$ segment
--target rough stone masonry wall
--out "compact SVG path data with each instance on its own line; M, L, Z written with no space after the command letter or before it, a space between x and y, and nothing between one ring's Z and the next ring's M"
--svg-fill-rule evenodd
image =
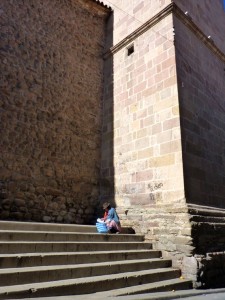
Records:
M92 221L94 209L99 195L99 187L101 128L103 65L102 57L104 45L104 39L105 19L108 13L104 7L91 1L49 0L26 0L22 1L12 0L2 0L0 5L1 23L1 46L0 50L1 64L1 101L0 105L1 123L0 145L1 149L0 166L0 219L29 220L38 221L88 223Z

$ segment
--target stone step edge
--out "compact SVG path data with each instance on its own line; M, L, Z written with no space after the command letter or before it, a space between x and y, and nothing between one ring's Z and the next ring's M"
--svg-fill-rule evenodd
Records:
M74 269L88 268L103 267L107 267L121 265L125 265L129 264L130 265L139 263L141 264L146 263L156 263L154 262L170 263L171 261L170 259L154 258L150 258L148 259L139 259L129 260L123 261L125 260L119 261L109 261L97 263L81 264L56 265L46 266L27 267L15 268L8 268L0 269L0 275L5 275L15 273L19 274L20 273L38 272L41 271L50 271L54 270L59 271L57 270Z
M218 294L221 300L221 294L225 292L225 288L219 288L217 289L201 289L197 290L193 289L187 289L167 291L155 291L148 293L134 294L136 295L119 296L119 298L116 296L108 296L107 299L112 300L164 300L187 299L192 298L196 300L201 299L200 296L204 296L204 299L217 299L214 297ZM29 298L29 300L85 300L89 299L96 300L106 300L106 295L101 296L100 294L105 292L96 292L98 293L90 294L74 295L51 297L45 298L43 297ZM163 283L164 281L160 281ZM209 296L211 293L211 297Z
M159 255L161 255L161 251L160 250L146 249L134 249L130 250L124 250L104 251L95 251L71 252L44 252L32 253L34 252L28 253L22 253L14 254L16 253L8 254L0 254L0 259L3 258L13 258L17 257L19 259L23 257L30 257L28 258L36 257L40 257L50 256L48 257L57 256L64 256L64 255L68 256L79 255L77 256L85 255L112 254L116 253L121 254L129 253L127 254L138 253L146 253L150 252L153 253L157 253L158 251Z
M54 228L54 231L63 232L64 232L65 229L70 232L77 232L96 233L96 226L94 225L75 224L55 223L49 223L33 222L29 222L9 221L4 221L0 220L0 227L1 229L5 227L6 228L14 230L15 229L26 230L26 228L28 228L32 231L41 231L40 228L45 228L45 230L50 230L48 229ZM128 226L122 226L122 233L127 234L135 234L135 233L134 229Z
M135 234L133 235L125 233L116 234L106 233L91 232L82 232L60 231L43 231L21 230L4 230L0 229L0 235L1 233L16 234L31 234L36 235L41 234L52 235L50 234L61 235L72 235L77 236L75 235L84 236L102 236L125 237L131 237L143 238L144 240L144 235L142 234Z
M114 296L115 297L119 296L132 295L140 293L145 293L153 291L158 289L159 288L164 287L166 288L172 286L172 290L176 291L174 285L186 284L190 284L192 287L192 281L187 279L176 278L176 279L165 280L157 282L144 284L136 286L132 286L108 291L99 292L95 293L96 300L98 297L101 298ZM84 296L86 295L81 295Z
M43 252L47 253L52 252L78 252L91 251L89 252L96 251L119 250L152 249L152 244L144 242L122 242L124 241L118 242L111 242L113 241L106 242L102 241L96 242L85 241L80 242L78 241L74 242L66 241L50 241L52 242L44 241L25 241L27 242L21 241L18 244L18 241L0 241L0 254L6 254L10 253L13 254L17 254L18 250L22 253L30 253Z
M58 287L62 287L83 284L92 283L96 283L100 284L104 281L116 280L120 278L125 278L143 276L151 274L153 275L157 274L157 275L165 273L172 273L177 274L175 273L180 272L180 270L172 268L159 268L161 269L153 270L148 270L131 272L123 273L108 275L88 277L65 280L61 280L48 282L35 283L18 285L13 285L4 287L0 287L0 295L5 294L20 292L30 291L34 291L40 289L53 288Z
M153 244L148 242L142 241L130 241L126 242L122 241L6 241L2 240L4 241L0 241L0 245L15 244L24 244L22 245L29 244L108 244L106 245L115 244L120 244L129 245L127 244L136 245L140 245L144 244L147 245L151 245Z
M29 228L34 231L39 231L38 228L54 228L58 230L56 231L63 232L64 230L65 227L68 230L77 231L73 229L79 229L78 233L79 232L96 232L96 226L94 225L86 225L74 224L54 223L49 223L27 222L9 221L0 221L0 228L8 227L12 228L12 231L15 228L23 230L23 228Z
M23 253L4 254L0 254L0 265L2 269L11 268L17 268L37 266L45 266L60 265L80 263L94 263L98 261L101 262L122 260L147 259L151 259L156 258L161 259L162 255L161 251L157 250L147 249L140 249L134 250L125 250L105 251L73 252L53 252Z

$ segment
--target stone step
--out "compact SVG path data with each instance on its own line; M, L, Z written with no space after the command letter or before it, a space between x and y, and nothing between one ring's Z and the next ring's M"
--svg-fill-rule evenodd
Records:
M169 268L162 268L164 269L149 270L130 272L108 275L100 276L96 276L66 280L53 281L47 282L35 283L19 285L14 285L10 286L0 287L0 299L5 299L33 297L44 297L62 295L70 295L89 294L101 291L105 291L110 290L132 286L136 286L149 283L157 282L165 280L174 279L180 276L180 271L175 269Z
M107 291L95 293L95 299L105 299L108 297L114 297L130 295L140 295L140 294L157 292L172 291L182 290L193 289L192 284L193 286L192 281L179 278L175 278L175 279L164 280L162 281L150 283L134 286L128 287ZM85 295L87 300L89 295Z
M123 234L100 234L96 232L96 227L88 225L78 225L11 222L0 221L0 299L8 299L57 296L94 294L108 291L120 295L143 292L149 292L153 289L166 290L176 286L181 289L190 287L190 281L179 281L180 274L179 270L171 268L172 261L161 257L161 251L152 250L152 244L144 241L144 235L125 234L125 229ZM127 228L127 233L133 232ZM171 284L165 282L173 280Z
M96 227L93 225L88 225L68 224L48 223L25 222L7 221L0 221L0 229L3 230L16 230L37 231L47 231L68 232L83 232L96 233Z
M134 241L138 242L139 241L144 241L144 235L128 234L103 234L95 233L65 232L61 232L39 231L35 232L31 231L25 231L0 230L0 241L87 241L92 242L96 241L96 242L100 241L125 242Z
M28 222L6 221L0 221L0 230L8 230L23 231L21 230L28 231L45 231L64 232L68 232L93 233L97 233L97 230L95 225L85 225L73 224L51 223L46 223ZM130 227L122 227L122 233L125 234L135 234L134 230Z
M1 241L0 246L0 254L9 253L25 253L48 252L74 252L95 251L130 250L151 249L152 247L151 243L139 242L61 242L40 242L24 241L26 242L20 241L18 246L18 241Z
M223 216L219 217L211 216L202 215L204 216L198 215L193 215L190 217L190 221L198 223L199 221L199 223L203 223L220 224L224 224L225 222L225 217Z
M8 269L4 269L0 270L0 286L5 286L32 283L70 279L78 278L83 277L98 276L102 275L117 274L123 272L130 272L154 269L171 267L171 260L161 259L145 259L141 260L132 260L120 261L110 262L112 261L98 263L86 264L66 265L44 266L21 268L18 269L14 268Z
M150 250L126 250L89 252L81 252L43 253L36 253L2 254L0 256L0 268L15 268L26 267L39 266L58 265L73 264L92 263L108 261L128 260L143 259L157 258L161 257L161 252L156 250Z
M193 230L199 229L205 231L207 234L210 231L211 232L215 231L213 232L224 231L225 229L225 223L214 223L208 222L210 223L206 222L192 222L193 228Z

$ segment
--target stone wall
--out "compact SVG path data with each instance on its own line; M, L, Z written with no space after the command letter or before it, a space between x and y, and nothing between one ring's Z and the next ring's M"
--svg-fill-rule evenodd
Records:
M162 251L163 257L171 259L174 267L180 268L183 272L184 268L184 264L183 262L185 257L192 257L194 251L193 240L191 235L192 233L190 222L190 217L186 205L181 203L169 203L165 205L158 205L150 207L144 206L128 207L125 211L118 207L118 211L123 224L127 226L132 225L135 231L139 233L145 234L146 240L153 244L153 248ZM190 275L190 272L186 272L183 276L196 280L196 275L193 279Z
M104 179L104 197L107 197L106 182L108 186L108 196L117 207L117 209L123 226L132 226L136 232L145 234L146 239L152 242L155 249L163 250L163 255L172 258L174 266L182 267L183 257L190 256L193 250L191 232L190 217L187 210L184 192L182 155L181 148L180 119L173 33L173 19L171 11L167 15L164 11L166 2L161 7L162 1L154 1L155 8L149 9L149 1L140 1L134 2L139 9L127 7L127 16L123 18L121 16L125 9L120 0L114 8L114 43L105 58L108 65L113 58L113 80L106 81L104 104L104 120L102 172ZM139 28L133 27L136 31L127 36L121 34L121 27L127 28L128 19L133 24L138 24ZM149 15L146 23L135 23L147 8ZM152 24L151 17L155 20ZM120 36L126 38L120 40Z
M93 1L35 0L14 1L2 0L1 5L1 47L0 51L1 63L1 103L0 107L1 119L1 134L0 145L1 149L0 166L0 219L26 220L56 222L83 223L91 223L99 194L100 159L102 106L103 62L102 56L104 51L105 29L105 22L109 12L107 8Z
M224 234L225 226L225 210L206 206L192 205L192 209L190 206L188 211L190 215L191 231L193 250L189 255L183 258L182 265L183 276L192 279L195 285L195 287L212 288L224 287L225 269L224 270L225 256L224 248L225 240Z
M105 181L108 185L108 197L114 200L123 225L132 226L136 232L145 234L147 240L151 241L155 249L163 250L163 256L172 258L173 266L180 267L184 277L192 279L196 286L210 287L210 281L215 279L218 274L224 279L224 272L219 264L224 261L224 253L216 254L223 248L224 240L222 233L224 229L222 217L217 218L211 206L224 207L223 146L224 142L223 127L223 114L224 84L222 53L219 47L222 35L216 20L213 21L213 32L217 32L217 46L205 35L210 27L209 22L217 12L220 20L223 13L221 2L217 1L211 15L210 9L206 11L209 1L198 4L199 10L193 5L184 1L174 1L188 12L188 16L183 13L184 23L177 16L179 10L174 5L172 14L164 14L170 2L154 1L154 9L150 10L150 1L138 1L125 8L125 2L114 0L114 43L107 55L107 64L111 53L113 60L113 80L109 80L106 85L104 102L106 106L104 112L105 120L110 116L111 123L105 121L104 133L108 140L108 146L112 145L111 151L106 146L102 162L102 169ZM193 19L194 23L191 30L186 24ZM203 205L208 207L207 215L203 213ZM201 21L199 12L205 12ZM218 280L214 285L221 286ZM107 197L107 188L103 190ZM212 217L207 217L212 210ZM215 272L211 269L215 266Z
M103 154L102 170L105 177L114 174L116 193L116 203L123 206L138 205L149 205L184 199L180 128L174 47L173 40L173 29L172 16L171 14L135 38L129 35L129 43L125 44L117 51L116 47L112 49L113 61L113 86L110 80L105 89L105 108L104 114L107 121L110 117L113 123L104 127L105 131L105 137L110 136L113 141L113 150L109 153ZM120 9L114 11L114 41L122 25L118 21L118 14L126 8L120 3L116 3ZM133 6L133 11L135 18L140 14L140 10L136 11ZM141 12L148 8L141 5L144 1L140 1ZM134 52L129 56L129 47L133 47ZM110 170L109 163L113 154L113 163ZM162 2L158 2L158 11L161 6ZM108 109L110 100L113 105ZM126 18L122 23L125 28ZM127 16L131 12L128 7ZM103 135L103 142L106 140Z
M143 55L150 61L149 64L153 64L153 58L150 58L150 47L156 47L153 42L148 46L149 39L157 39L158 48L162 47L169 48L171 43L166 43L166 39L160 36L160 32L156 34L147 32L135 45L135 53L130 57L127 56L127 45L119 52L114 55L107 53L105 61L105 85L103 127L102 150L102 172L101 193L102 199L108 199L114 204L118 206L118 199L114 200L115 189L118 185L113 181L116 175L118 180L118 166L115 166L115 155L118 156L115 152L115 147L121 137L129 134L126 138L132 140L132 132L136 132L141 128L132 130L131 127L127 133L122 124L127 122L126 118L130 114L132 119L137 118L136 123L141 122L154 113L147 111L149 104L145 104L146 115L135 117L134 106L131 111L126 112L123 120L123 113L120 107L120 97L123 103L131 97L134 105L138 94L140 99L142 87L147 81L147 69L152 68L148 72L152 71L153 67L145 63L144 59L136 60ZM113 10L113 15L108 23L108 33L113 30L113 36L106 34L110 37L107 44L107 50L119 43L130 34L131 34L162 9L171 2L168 0L162 0L150 1L136 0L135 2L123 0L116 0L110 1L104 0L104 3L110 5ZM151 146L140 145L140 149L146 148L140 159L143 161L144 155L146 159L151 156L152 150ZM139 91L136 91L138 84L134 78L138 67L140 67L138 72L140 84ZM138 157L124 158L131 165L132 161L137 163ZM114 127L115 121L117 122L117 133L120 127L120 118L121 120L121 131L118 136ZM171 164L170 159L174 161L174 157L165 157L161 160L168 160L167 164ZM161 30L167 31L170 26L164 23ZM135 108L136 111L143 109L139 106L141 102L138 98L138 107ZM135 84L136 86L133 96L129 95L132 89ZM122 146L125 148L127 143L123 137ZM141 143L139 135L132 141L137 140ZM129 110L130 104L126 102L126 106ZM157 54L155 49L154 59L156 59ZM124 155L132 151L128 149ZM141 46L145 48L141 53ZM126 183L130 185L130 178ZM150 128L151 124L144 125ZM147 129L145 128L145 135L147 135ZM128 123L134 122L136 120L132 120ZM153 85L149 82L149 87ZM166 164L166 162L161 162L161 164ZM162 183L158 183L160 188ZM134 77L129 79L128 76ZM146 139L150 139L149 135ZM166 32L166 35L170 33Z
M113 9L114 13L114 21L113 26L114 30L113 35L113 44L115 45L138 28L164 8L171 3L171 0L156 0L152 1L140 0L131 1L123 0L114 0L106 1L108 0L103 0L104 3L109 5Z
M224 121L225 105L224 73L225 63L225 55L219 57L208 47L203 42L200 38L179 20L176 17L174 21L175 30L176 50L178 81L180 110L181 114L182 143L183 147L184 171L186 198L188 203L225 208L225 179L224 174L225 162L224 158L225 144L225 125Z
M199 285L204 288L219 288L224 287L225 275L225 252L215 252L213 253L209 253L205 256L201 256L201 255L196 256L196 260L198 265L199 270L198 271L198 285L196 286L200 286Z
M224 268L224 217L225 213L224 180L224 146L225 142L224 103L225 96L224 81L225 58L224 51L223 33L225 28L224 13L221 1L216 1L211 9L207 0L197 4L197 9L187 1L176 1L183 10L182 14L175 12L174 22L177 72L181 126L182 147L184 171L185 196L190 216L193 252L183 259L182 266L183 275L193 279L197 287L224 287L224 279L225 275ZM188 15L184 14L188 10Z
M223 5L223 0L215 0L213 1L209 0L197 1L176 0L172 1L177 4L184 12L188 12L188 14L191 18L196 24L206 35L211 37L218 47L224 52L225 51L224 34L223 36L225 25L225 13Z
M130 43L130 44L114 54L114 133L114 158L116 203L123 206L150 205L163 204L184 198L183 186L180 127L178 100L176 81L175 56L172 31L172 19L171 15L166 18ZM128 50L130 46L134 46L134 52L128 56Z

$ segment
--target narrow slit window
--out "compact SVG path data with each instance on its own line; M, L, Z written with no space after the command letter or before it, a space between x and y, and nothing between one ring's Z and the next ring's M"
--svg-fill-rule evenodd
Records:
M133 44L131 45L127 48L127 56L130 56L134 51L134 45Z

